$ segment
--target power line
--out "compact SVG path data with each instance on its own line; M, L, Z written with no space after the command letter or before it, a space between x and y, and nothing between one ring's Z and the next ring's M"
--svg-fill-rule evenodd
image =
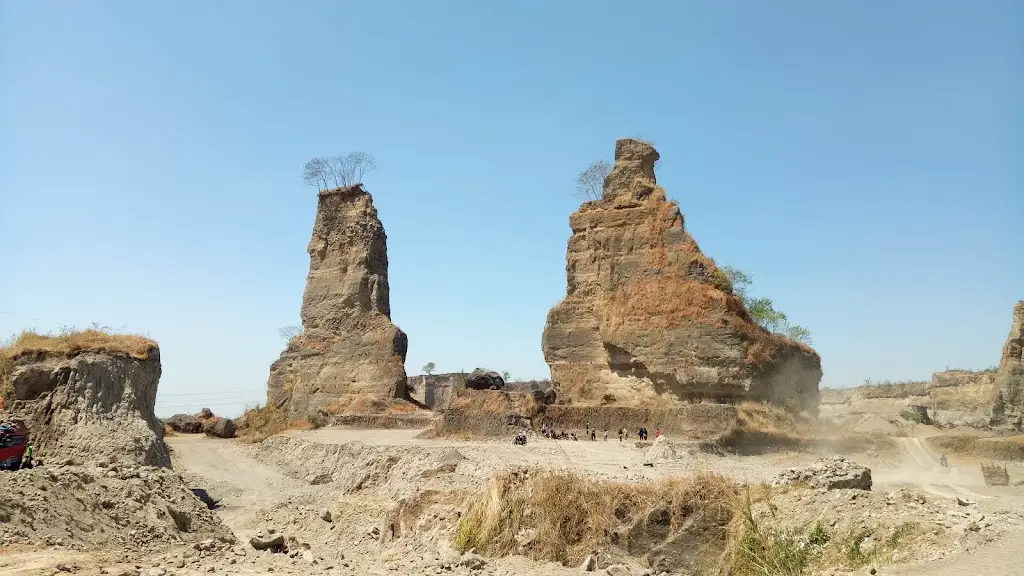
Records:
M259 389L238 390L220 391L194 392L157 393L159 397L178 397L187 396L191 397L196 396L226 395L237 394L266 393L266 388Z

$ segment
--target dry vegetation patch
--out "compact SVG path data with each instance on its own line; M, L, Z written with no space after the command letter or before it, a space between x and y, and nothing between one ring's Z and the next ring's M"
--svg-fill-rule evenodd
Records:
M578 565L590 552L614 545L629 546L630 539L637 539L638 524L656 512L663 517L670 534L677 532L687 523L699 522L708 528L723 527L731 520L736 487L724 477L713 473L703 473L692 476L642 484L598 481L568 472L521 470L503 472L491 479L486 488L470 505L461 518L456 532L455 543L460 550L474 549L491 556L522 554L534 559L560 562L565 565Z
M287 411L278 408L271 403L246 410L242 416L236 420L237 429L236 436L244 442L259 443L269 437L283 432L290 429L312 429L307 420L293 420L288 417Z
M92 328L78 331L72 330L63 331L55 335L24 331L0 349L0 356L14 359L25 354L47 354L70 356L84 352L103 352L124 354L139 360L147 359L158 346L155 341L145 336L130 334L117 334L103 329Z
M524 555L533 559L575 566L591 553L610 558L634 557L654 570L726 576L794 576L832 569L857 569L868 565L880 566L918 555L921 547L945 542L915 518L916 495L889 496L856 490L816 491L799 485L773 487L765 485L740 486L722 476L707 472L653 482L633 483L595 480L570 471L509 470L492 478L484 490L472 498L455 531L455 546L462 551L472 549L489 556ZM862 509L878 507L885 499L894 515L865 524Z
M158 344L148 337L132 334L117 334L108 328L95 325L89 329L79 330L72 328L64 328L57 334L41 334L34 331L24 331L0 345L0 398L13 397L11 378L16 360L23 355L53 355L69 357L84 352L103 352L126 355L139 360L148 359L154 350L158 350Z
M812 424L808 419L768 403L744 402L737 406L737 421L735 426L718 440L718 444L722 447L740 453L759 453L771 450L799 450L809 447L809 437L812 433Z

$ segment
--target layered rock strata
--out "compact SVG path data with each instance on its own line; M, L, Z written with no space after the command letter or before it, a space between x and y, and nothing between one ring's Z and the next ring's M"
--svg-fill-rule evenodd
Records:
M997 425L1010 425L1018 429L1024 428L1024 300L1017 302L1014 308L1011 329L1003 348L995 382L997 392L992 409L992 424Z
M268 402L293 414L304 414L313 409L322 409L345 396L366 395L381 399L404 398L406 387L405 359L407 350L407 335L391 322L390 313L386 235L369 193L357 185L319 192L318 210L309 247L310 266L301 309L302 334L291 340L279 359L271 367L268 388Z
M655 182L654 166L660 155L649 143L627 139L616 142L614 167L605 180L602 200L585 202L569 219L572 232L567 251L567 297L549 312L541 344L553 381L559 383L559 396L578 402L649 403L670 399L734 401L743 399L766 400L816 412L821 373L819 356L810 348L769 332L755 324L725 277L710 258L706 257L684 227L684 219L677 204L666 199L665 191Z
M82 352L71 357L48 353L28 354L15 358L11 379L15 402L11 408L27 421L37 455L45 461L108 462L130 465L170 466L170 457L163 440L163 426L153 413L161 369L159 349L154 346L145 358L136 358L125 354L108 352Z

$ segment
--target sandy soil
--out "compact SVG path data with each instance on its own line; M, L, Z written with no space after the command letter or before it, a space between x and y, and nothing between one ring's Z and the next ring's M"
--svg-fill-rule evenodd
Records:
M372 471L354 487L335 470L333 482L322 485L295 468L294 461L258 445L183 435L168 438L175 468L192 487L202 487L221 502L218 515L240 540L240 545L211 554L180 548L155 557L135 558L123 572L108 568L106 574L180 576L213 572L236 574L407 574L551 575L576 574L580 570L516 557L489 560L479 569L459 565L459 555L450 549L450 534L429 532L420 540L386 538L378 530L395 502L406 501L408 479L377 478L373 472L407 454L424 454L422 468L401 469L403 474L415 473L433 486L470 490L499 469L520 465L583 471L593 476L637 482L709 468L744 482L764 482L788 467L811 463L814 455L716 456L702 453L694 446L676 445L673 457L660 459L650 468L650 449L633 441L556 441L533 438L527 446L515 446L509 442L420 439L416 430L366 430L333 428L287 434L278 444L299 439L306 448L344 449L353 467ZM881 569L880 574L921 575L983 574L989 576L1024 574L1024 563L1016 552L1024 532L1024 524L1002 519L1024 517L1024 491L1017 487L987 487L975 462L950 458L950 468L940 467L938 457L918 435L898 439L903 451L897 456L858 461L872 468L875 492L890 492L913 486L956 514L956 497L969 502L970 518L994 518L1006 524L972 538L955 551L939 551L925 562ZM0 551L0 575L54 574L58 562L75 568L77 574L99 574L111 561L109 557L58 551ZM247 546L248 538L272 526L294 535L297 555L258 553ZM460 458L459 472L436 478L433 471L449 452ZM295 455L311 472L330 469L329 462L312 461L320 451ZM637 576L645 573L640 566L626 566L621 573ZM333 509L333 522L319 519Z

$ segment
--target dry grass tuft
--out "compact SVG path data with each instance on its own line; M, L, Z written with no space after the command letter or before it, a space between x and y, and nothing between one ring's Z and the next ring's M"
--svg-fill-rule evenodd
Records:
M811 422L804 418L777 406L766 403L744 402L737 406L738 413L736 426L728 433L718 440L718 446L743 454L756 454L768 451L791 450L803 450L809 446L812 426Z
M602 482L568 472L544 472L517 470L502 473L490 480L484 492L474 500L460 520L455 539L456 547L462 550L474 548L489 556L524 554L534 559L560 562L565 565L578 565L590 551L608 546L613 532L657 508L664 507L669 513L671 529L675 531L697 515L710 524L726 524L731 517L737 490L729 480L717 474L705 472L688 477L641 484ZM516 539L526 529L535 534L527 543Z
M625 283L606 296L607 300L602 309L615 312L609 320L613 327L617 324L631 324L642 325L649 329L673 329L688 321L715 321L726 309L727 295L711 285L688 279L679 274L661 276Z
M296 423L289 420L286 412L276 408L272 403L264 406L259 406L247 410L237 421L236 437L244 442L253 443L259 443L271 436L278 434L294 427Z
M0 357L15 359L24 354L50 354L64 356L71 356L84 352L103 352L124 354L133 358L142 360L147 359L158 346L154 340L143 336L130 334L117 334L101 329L90 328L81 331L65 330L56 335L38 333L31 331L23 331L8 344L0 349Z
M0 398L10 398L14 397L11 379L15 362L21 356L39 354L69 357L85 352L102 352L126 355L139 360L147 360L158 347L157 343L151 339L140 335L114 333L108 328L95 325L89 329L77 330L73 328L64 328L57 335L43 334L32 331L24 331L0 345Z

